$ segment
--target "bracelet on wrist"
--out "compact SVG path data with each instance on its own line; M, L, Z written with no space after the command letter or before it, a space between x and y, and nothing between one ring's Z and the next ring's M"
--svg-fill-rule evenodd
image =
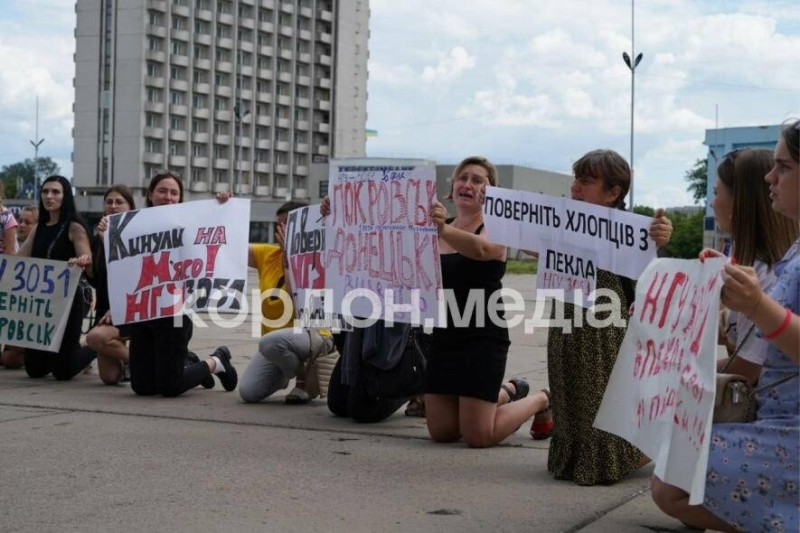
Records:
M786 311L784 319L780 326L772 332L768 334L763 335L763 338L767 340L774 340L784 332L789 326L793 315L790 309L786 307L785 311Z

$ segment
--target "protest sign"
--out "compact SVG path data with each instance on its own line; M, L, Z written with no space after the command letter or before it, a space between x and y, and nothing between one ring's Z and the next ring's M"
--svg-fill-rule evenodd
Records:
M231 199L222 204L215 200L199 201L127 212L109 217L109 227L104 236L109 295L113 324L122 324L172 316L182 313L187 302L196 310L213 307L219 310L238 310L243 303L246 285L250 200Z
M598 428L620 436L639 448L655 462L655 474L663 481L689 491L692 506L703 502L715 390L716 344L720 295L722 284L720 273L725 262L724 257L701 262L694 260L660 259L652 262L642 275L637 286L636 305L594 424Z
M484 205L484 220L488 240L514 248L544 253L545 243L578 246L597 253L597 268L636 280L656 254L655 244L648 234L652 219L644 216L565 198L558 198L535 193L492 187L487 187Z
M596 251L568 244L555 244L545 241L543 252L540 254L536 290L553 290L560 291L563 295L563 301L585 307L591 307L594 301L597 275L596 267L598 255ZM581 295L576 299L576 294Z
M53 352L59 350L65 327L82 271L78 266L69 267L67 262L7 255L0 255L0 343Z
M332 289L337 312L349 317L392 319L399 322L437 324L440 316L437 296L442 284L437 231L429 216L430 205L436 200L435 165L424 161L400 160L343 160L330 162L329 189L332 213L325 220L327 233L325 259L326 285Z
M319 203L307 207L295 209L288 213L285 238L285 251L288 258L290 283L297 312L297 325L302 327L342 329L345 325L340 315L333 312L333 302L325 299L325 269L323 263L325 248L325 229Z

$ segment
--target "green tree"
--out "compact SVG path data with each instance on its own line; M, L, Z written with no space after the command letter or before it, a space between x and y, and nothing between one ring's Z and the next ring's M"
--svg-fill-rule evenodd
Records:
M20 184L30 183L35 184L36 170L36 165L33 159L26 159L23 161L3 166L0 170L0 179L2 179L5 189L5 196L8 198L14 198L17 196ZM49 157L42 157L37 160L38 166L38 175L40 179L51 175L60 173L60 167Z
M665 248L666 255L670 257L690 259L695 259L702 249L703 241L703 231L705 215L705 211L701 210L696 213L691 215L686 215L679 212L673 212L666 214L673 224L673 233L670 241Z
M655 209L648 206L644 206L638 205L633 207L633 212L636 214L652 217L655 216Z
M687 190L692 194L695 204L699 204L704 203L707 197L707 186L708 158L704 159L698 159L695 163L692 169L688 170L685 174L685 180L689 183Z

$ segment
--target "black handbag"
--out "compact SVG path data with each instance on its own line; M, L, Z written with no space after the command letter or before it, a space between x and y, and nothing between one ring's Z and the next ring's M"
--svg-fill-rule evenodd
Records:
M421 395L424 391L425 374L427 363L422 343L418 337L419 333L413 328L409 328L409 332L402 356L397 364L393 368L386 370L380 369L368 363L362 364L360 369L362 382L368 397L375 399L402 399Z

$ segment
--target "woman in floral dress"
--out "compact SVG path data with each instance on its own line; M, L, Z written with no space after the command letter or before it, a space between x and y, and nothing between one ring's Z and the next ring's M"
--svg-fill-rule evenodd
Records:
M800 240L797 240L775 268L778 279L768 296L761 290L755 269L728 264L725 268L722 301L729 308L740 312L752 320L760 335L771 343L762 369L757 396L758 410L757 419L754 423L715 424L711 439L704 505L690 506L687 492L652 477L653 500L666 513L693 527L725 531L768 532L797 532L800 503L800 386L797 375L800 356ZM775 151L775 166L765 178L770 185L770 198L774 210L800 222L800 120L784 128Z

